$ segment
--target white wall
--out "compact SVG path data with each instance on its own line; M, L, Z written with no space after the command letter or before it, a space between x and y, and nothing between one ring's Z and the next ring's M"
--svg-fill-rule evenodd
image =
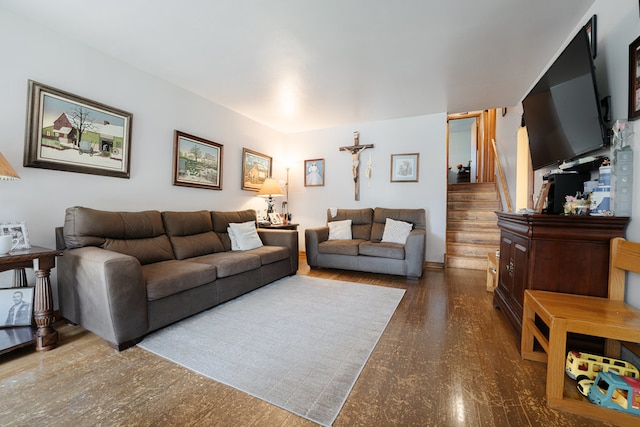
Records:
M367 207L408 208L425 208L427 218L427 261L442 263L445 250L446 202L446 113L433 115L357 124L335 128L286 135L288 147L287 154L291 163L290 208L295 223L300 223L300 230L326 224L326 210L331 207L352 209ZM419 182L390 183L390 155L407 153L420 153ZM360 201L354 201L354 184L352 178L350 152L338 151L340 147L353 145L353 131L360 131L360 144L373 144L375 148L365 150L360 157ZM303 163L305 159L325 158L325 187L304 187ZM364 174L369 158L374 164L370 183ZM301 246L305 243L301 232Z
M627 118L628 102L628 65L629 60L628 47L640 34L640 20L638 8L638 2L626 0L597 0L584 19L585 24L593 14L597 14L597 36L598 52L595 62L601 96L610 95L612 104L611 116L613 120ZM638 220L640 212L640 120L633 122L635 132L634 139L634 183L633 218L628 226L626 234L627 239L640 242L640 224ZM640 308L640 277L632 274L628 279L627 302Z
M0 92L2 96L0 104L0 149L22 178L17 181L0 181L0 221L17 220L26 221L31 244L54 248L54 227L63 225L65 208L75 205L111 210L171 209L176 210L234 210L244 208L265 209L265 203L252 192L241 190L241 155L243 146L278 158L283 154L283 138L281 134L193 94L133 69L115 60L88 49L76 41L65 39L5 12L0 15ZM132 113L131 164L131 179L126 179L22 167L28 78ZM222 191L218 191L172 186L173 132L174 128L224 145ZM10 285L10 273L0 273L0 287Z

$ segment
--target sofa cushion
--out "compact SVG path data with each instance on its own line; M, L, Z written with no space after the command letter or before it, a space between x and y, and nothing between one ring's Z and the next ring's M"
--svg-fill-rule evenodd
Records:
M338 209L333 212L331 208L327 210L327 223L334 221L338 221L348 219L352 219L352 238L356 239L369 240L371 236L371 231L373 216L373 209L369 208L365 208L361 209Z
M194 262L203 263L215 266L217 271L217 277L222 278L260 268L262 264L261 258L258 254L247 251L228 251L192 258L188 262Z
M255 225L255 221L250 221L243 223L229 223L228 232L231 243L231 250L248 250L257 248L263 246L263 244L257 232Z
M359 255L383 258L398 259L400 260L405 259L405 247L403 244L379 242L379 243L364 241L359 247Z
M329 232L328 240L352 240L352 232L351 228L352 224L352 220L348 220L334 221L328 222Z
M64 234L66 247L70 249L88 246L102 247L107 238L122 240L129 239L139 239L152 238L164 235L165 231L160 211L124 212L103 211L77 206L66 209L65 215Z
M386 222L386 218L391 218L395 220L407 222L413 224L413 228L426 230L426 226L425 209L393 209L376 207L373 214L373 221L370 240L374 242L380 242L382 239Z
M288 259L290 255L290 251L288 247L282 246L263 246L249 251L247 253L259 255L262 265L266 265L271 264L275 262L283 260Z
M213 228L211 214L206 210L194 212L174 212L168 211L162 212L162 216L167 235L168 235L176 258L180 260L211 253L224 251L224 247L217 234L213 233Z
M169 261L159 262L142 266L142 272L145 282L148 301L156 300L215 281L216 277L216 267L211 265L186 261L171 260Z
M164 261L175 259L171 243L166 235L157 236L157 237L142 239L105 239L104 244L100 246L104 249L132 256L138 259L140 264L144 265Z
M327 241L319 243L318 248L319 253L327 254L331 254L346 255L355 256L359 255L359 245L366 240L361 239L353 239L351 240L335 240Z
M213 230L219 237L223 245L225 251L231 251L231 243L227 229L230 223L242 223L256 220L256 212L253 210L244 210L242 211L223 212L221 211L212 211L211 214L213 225Z
M382 242L395 243L404 245L412 229L413 225L409 223L402 221L397 221L387 217L382 238Z

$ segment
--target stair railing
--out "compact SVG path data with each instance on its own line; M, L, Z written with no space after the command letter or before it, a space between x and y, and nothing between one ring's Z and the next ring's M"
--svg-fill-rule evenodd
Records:
M500 178L502 196L503 196L507 206L507 212L513 212L512 206L507 184L501 164L500 158L498 154L497 146L495 140L496 139L491 139L491 144L496 162L497 167Z

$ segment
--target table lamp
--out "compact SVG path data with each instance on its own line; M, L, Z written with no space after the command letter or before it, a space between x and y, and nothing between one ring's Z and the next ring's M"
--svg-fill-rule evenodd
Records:
M266 214L273 213L273 197L280 197L284 196L284 194L278 183L275 179L271 178L267 178L263 183L260 189L257 194L257 196L267 198L268 208Z
M20 179L19 175L15 171L0 151L0 180L15 180Z

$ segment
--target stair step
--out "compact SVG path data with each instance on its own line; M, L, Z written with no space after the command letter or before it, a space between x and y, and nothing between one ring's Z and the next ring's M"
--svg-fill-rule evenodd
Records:
M492 201L499 201L498 194L494 191L487 192L450 192L448 195L448 201L475 201L479 200Z
M488 221L492 221L496 222L497 218L495 212L491 210L449 210L447 216L448 220L471 220Z
M465 257L451 256L447 255L447 268L457 268L475 270L487 270L487 260L486 256L482 258L473 258Z
M446 246L447 257L451 256L466 257L477 257L486 259L488 252L494 252L499 248L499 244L474 244L464 243L448 242Z
M452 193L459 192L465 192L488 191L492 191L497 192L496 185L495 183L456 183L454 184L448 184L448 192Z
M467 201L448 201L448 209L453 210L487 210L494 211L501 210L500 201L496 200L491 201L485 200L471 200Z
M500 240L500 233L498 229L490 231L447 231L447 243L466 243L484 245L490 245L499 246Z
M489 230L493 231L498 229L496 220L494 219L490 221L472 220L448 219L447 224L447 231L464 231L466 230L470 231Z

